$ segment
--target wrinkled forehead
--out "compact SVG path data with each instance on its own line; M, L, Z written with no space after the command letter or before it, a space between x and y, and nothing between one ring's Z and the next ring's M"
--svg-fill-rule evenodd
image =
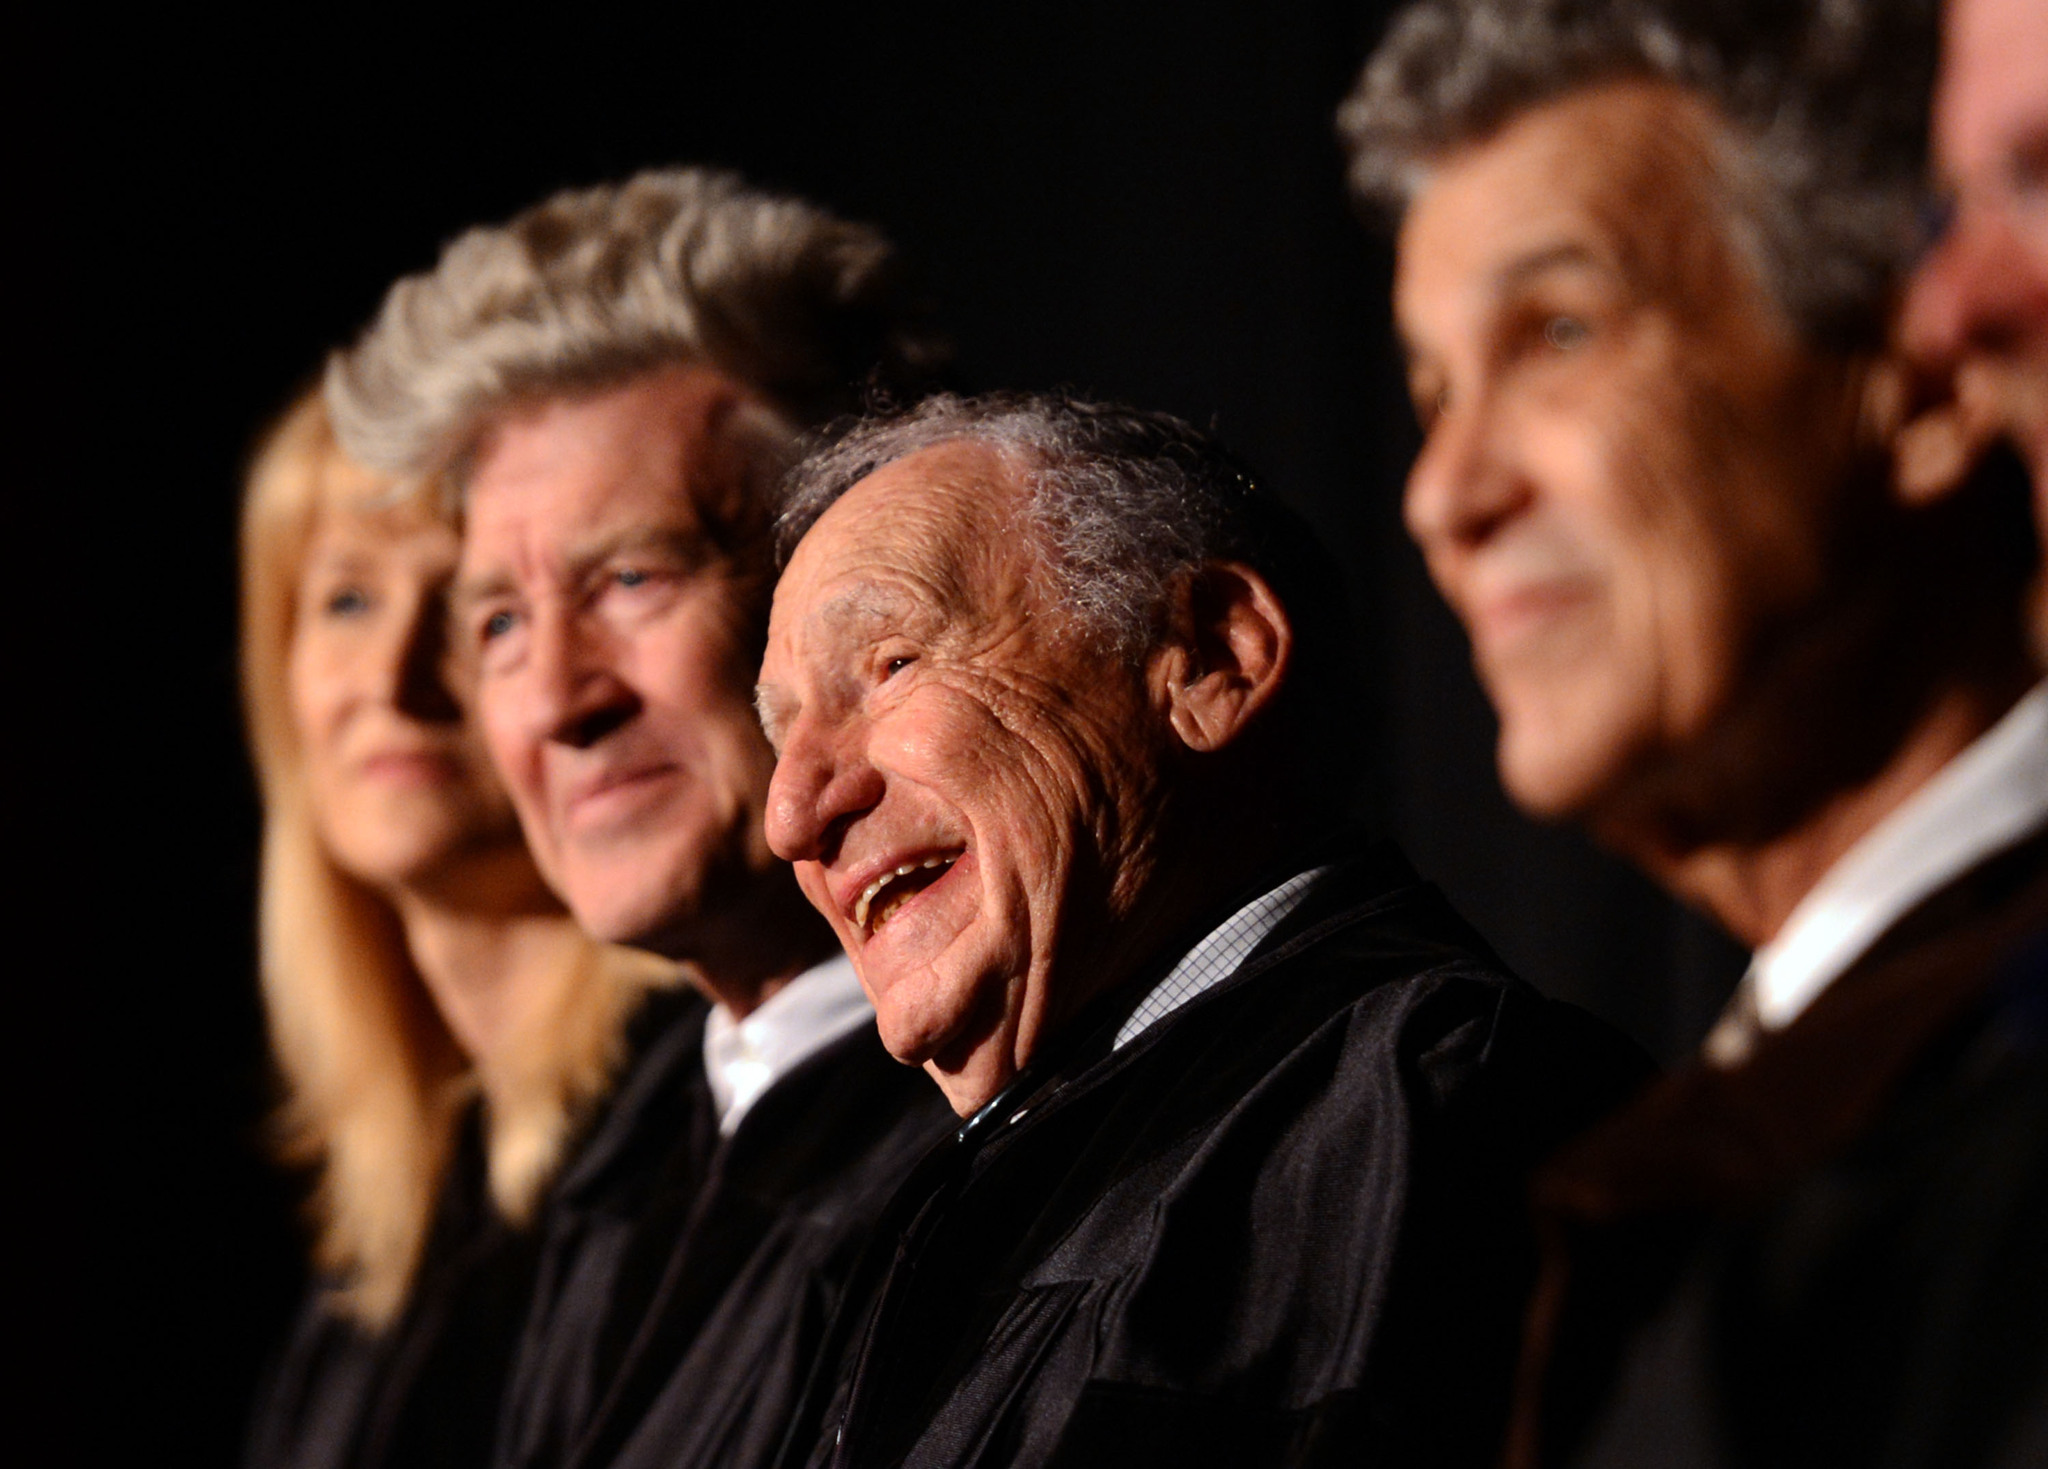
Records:
M776 618L785 621L836 618L861 609L907 600L953 616L996 617L1028 595L1043 557L1030 517L1023 465L994 445L954 440L890 462L854 485L823 513L795 548L776 591Z
M1593 265L1646 291L1682 291L1701 250L1726 248L1731 218L1721 176L1732 142L1727 125L1704 98L1669 82L1622 80L1588 86L1525 108L1483 138L1449 149L1427 168L1401 227L1397 264L1397 306L1421 294L1448 291L1494 296L1512 290L1534 266L1560 263Z
M475 540L513 528L569 549L585 541L613 537L635 526L667 532L697 529L742 540L765 537L765 510L751 490L752 472L774 434L783 433L745 386L710 368L680 364L581 390L513 400L492 417L462 469L465 536Z

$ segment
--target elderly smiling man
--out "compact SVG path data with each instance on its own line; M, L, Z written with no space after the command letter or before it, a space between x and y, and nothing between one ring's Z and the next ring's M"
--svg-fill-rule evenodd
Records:
M1350 721L1335 576L1304 529L1207 440L1176 421L1050 398L936 399L904 417L865 424L798 471L758 701L777 758L766 831L852 956L891 1052L926 1068L968 1124L898 1195L875 1314L848 1327L838 1394L823 1383L792 1449L840 1464L1293 1463L1370 1448L1406 1462L1480 1462L1497 1428L1530 1250L1521 1198L1529 1160L1641 1076L1625 1045L1502 973L1481 942L1391 851L1351 840L1336 821Z

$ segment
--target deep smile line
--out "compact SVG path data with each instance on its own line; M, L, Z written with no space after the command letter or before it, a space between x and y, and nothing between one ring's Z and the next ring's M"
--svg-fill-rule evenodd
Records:
M903 863L893 869L884 872L871 881L855 900L851 915L856 928L867 931L870 912L876 912L876 929L896 904L884 904L878 912L874 907L875 900L889 885L906 876L930 869L940 869L941 875L957 861L960 853L947 856L932 856L919 861ZM913 895L905 892L904 900Z

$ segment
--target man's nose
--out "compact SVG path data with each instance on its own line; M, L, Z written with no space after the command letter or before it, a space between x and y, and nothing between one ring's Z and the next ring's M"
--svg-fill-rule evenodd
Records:
M436 597L423 600L401 627L389 665L392 681L390 692L394 706L406 715L426 723L447 723L461 719L461 708L450 686L450 651L445 607Z
M881 801L887 782L861 749L857 731L830 727L799 717L785 732L770 786L764 829L771 849L785 861L833 861L850 825Z
M529 732L541 741L587 749L633 718L643 703L622 668L619 649L600 633L585 627L575 618L539 616L534 619L524 668Z
M1409 477L1403 503L1404 519L1411 535L1429 556L1473 548L1485 541L1528 500L1527 483L1501 454L1489 407L1483 398L1446 407L1431 425Z
M1913 275L1902 314L1901 331L1907 351L1922 361L1949 367L1974 350L2005 351L2030 335L2048 331L2048 263L2030 258L2026 245L2001 208L1967 204Z

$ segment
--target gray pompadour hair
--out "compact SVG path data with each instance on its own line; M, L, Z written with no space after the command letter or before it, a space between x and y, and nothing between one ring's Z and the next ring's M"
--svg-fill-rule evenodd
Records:
M775 423L752 425L781 444L781 464L793 457L799 431L857 407L866 386L916 380L935 355L932 344L906 325L894 249L878 230L840 219L805 201L752 188L731 173L694 168L645 171L621 184L559 192L500 226L473 228L447 245L434 269L397 281L363 338L329 360L324 388L337 435L353 457L387 473L415 476L456 469L494 415L521 401L597 390L673 362L702 362L725 371L766 396Z
M1811 343L1831 349L1864 349L1881 342L1893 290L1918 248L1926 216L1924 181L1927 123L1937 45L1939 0L1424 0L1398 15L1337 116L1357 196L1398 216L1422 187L1434 162L1461 146L1482 141L1526 109L1602 82L1639 78L1672 82L1704 96L1730 127L1731 220L1774 296Z

